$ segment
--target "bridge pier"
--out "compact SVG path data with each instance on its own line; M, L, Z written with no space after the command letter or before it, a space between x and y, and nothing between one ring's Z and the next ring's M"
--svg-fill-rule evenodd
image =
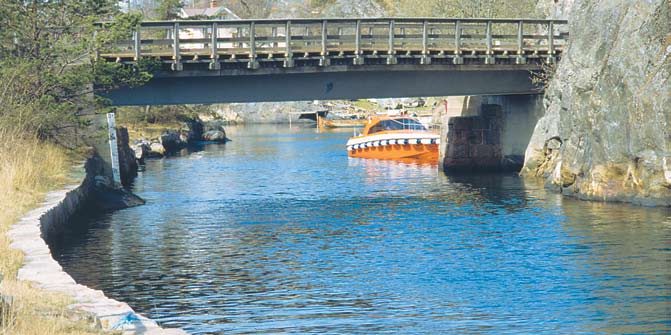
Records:
M500 171L519 171L523 165L525 152L537 121L540 117L542 110L541 95L504 95L502 96L456 97L448 98L448 105L452 106L442 118L442 124L440 166L447 172Z

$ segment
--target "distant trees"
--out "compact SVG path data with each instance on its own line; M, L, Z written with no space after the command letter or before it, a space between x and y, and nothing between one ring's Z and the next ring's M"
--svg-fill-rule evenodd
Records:
M364 15L372 8L378 7L384 10L384 15L393 16L438 17L509 17L534 16L537 0L424 0L420 1L412 0L307 0L312 8L325 12L333 11L334 8L355 9L350 13L343 11L344 16L352 16L348 14Z
M216 0L217 5L227 7L242 18L267 18L277 14L298 16L341 16L345 17L366 16L384 16L447 17L527 17L537 15L535 8L539 0L387 0L297 0L293 1L279 0ZM132 0L133 8L142 12L145 17L157 19L174 19L180 6L204 8L210 5L211 0Z
M179 13L180 9L184 6L182 0L157 0L155 10L155 18L162 20L170 20L179 18Z
M448 17L490 17L497 18L508 17L535 16L536 13L535 8L537 0L426 0L422 1L400 0L384 0L387 8L394 12L394 14L402 16Z
M234 12L234 13L242 18L265 18L269 17L273 10L285 3L285 1L279 0L216 0L217 6L225 6ZM210 6L211 0L187 0L183 2L185 7L205 8ZM153 0L156 1L167 1L165 0Z
M179 10L185 5L185 2L181 0L135 0L130 2L129 6L130 12L140 12L145 19L164 20L178 19ZM130 0L124 0L125 2Z

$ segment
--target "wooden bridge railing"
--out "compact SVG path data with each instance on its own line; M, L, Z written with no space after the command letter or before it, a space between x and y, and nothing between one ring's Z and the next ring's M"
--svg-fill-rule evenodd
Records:
M213 70L244 67L249 68L311 66L383 64L505 64L551 63L556 61L568 39L567 22L562 20L504 19L379 18L371 19L330 19L252 20L153 21L141 23L140 29L132 33L132 38L116 42L96 51L96 56L114 62L134 62L144 57L159 59L176 71L182 70L184 65L205 66ZM100 29L105 29L106 23L99 23Z

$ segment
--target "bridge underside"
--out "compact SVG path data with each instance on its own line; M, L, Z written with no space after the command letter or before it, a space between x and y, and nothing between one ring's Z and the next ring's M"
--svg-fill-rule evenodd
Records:
M112 100L112 105L149 105L194 104L317 100L411 97L474 95L508 95L538 93L538 89L532 84L529 71L538 69L538 65L523 66L510 64L482 65L383 65L282 68L264 68L253 70L202 70L166 71L158 74L148 83L142 87L118 89L102 95Z

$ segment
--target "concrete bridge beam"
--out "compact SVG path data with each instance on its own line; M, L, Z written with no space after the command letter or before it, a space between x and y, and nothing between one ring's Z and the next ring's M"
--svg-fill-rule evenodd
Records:
M528 68L517 65L482 65L452 66L447 68L443 65L396 65L391 69L385 65L368 65L364 67L358 66L339 66L285 69L281 68L259 69L253 74L236 74L235 72L223 75L213 70L169 72L161 73L144 86L133 88L122 88L102 95L111 100L113 105L149 105L192 104L324 100L373 98L417 97L440 96L480 95L504 95L536 93L537 89L531 82Z

